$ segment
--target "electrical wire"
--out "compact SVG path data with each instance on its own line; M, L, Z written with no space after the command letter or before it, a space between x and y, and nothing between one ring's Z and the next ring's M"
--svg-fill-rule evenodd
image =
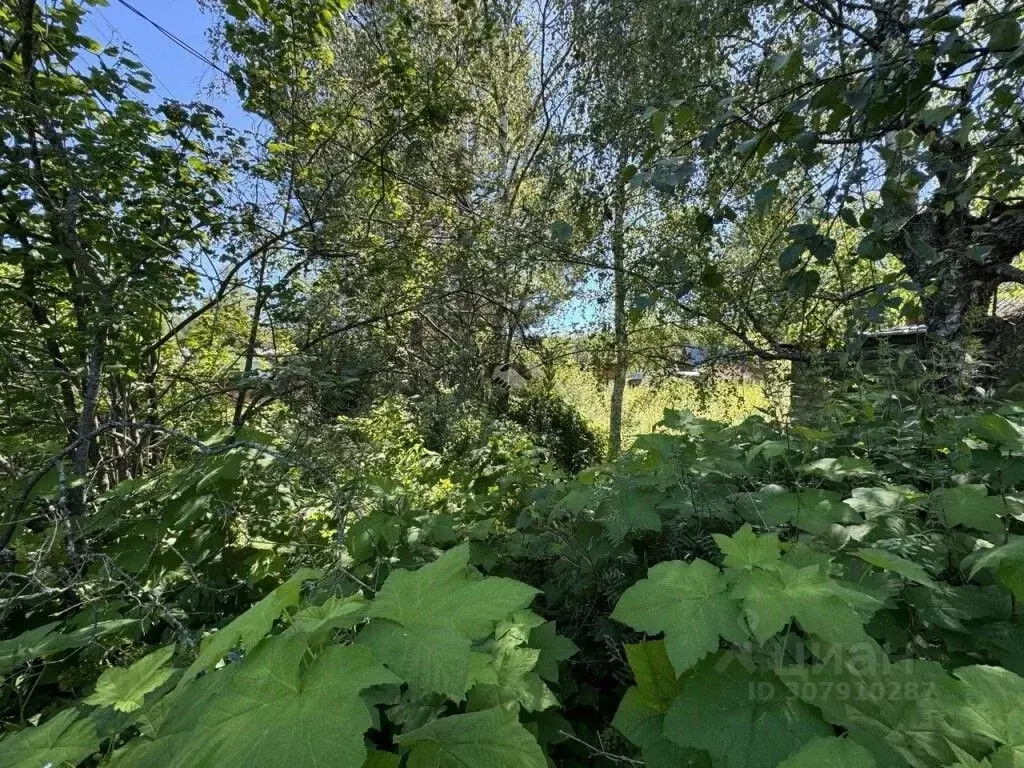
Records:
M118 0L119 3L151 25L172 42L210 67L224 75L230 77L229 73L204 54L199 51L182 39L152 19L126 0Z

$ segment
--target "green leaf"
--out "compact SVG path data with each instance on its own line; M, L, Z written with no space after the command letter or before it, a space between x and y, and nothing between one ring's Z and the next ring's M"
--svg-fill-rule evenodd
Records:
M666 653L663 640L643 643L625 645L625 651L637 685L629 688L620 703L612 722L615 728L638 747L647 748L663 737L663 724L664 716L679 690L676 674Z
M464 699L468 686L471 641L467 636L456 633L440 631L437 627L415 624L404 626L385 621L373 621L358 634L358 643L369 648L377 659L408 683L411 689L419 695L435 692L457 701Z
M843 504L841 495L832 491L813 489L789 491L780 486L770 485L754 493L744 494L739 500L741 508L747 518L769 527L774 527L789 524L815 535L823 534L833 523L856 522L855 517L849 507Z
M947 717L951 724L968 732L980 734L1001 744L1016 747L1024 745L1024 679L1010 671L999 667L978 665L958 668L953 674L960 680L964 701L961 706L947 709Z
M127 668L113 668L105 670L97 681L95 692L84 700L85 703L100 706L111 706L116 710L127 713L141 708L146 694L158 688L172 676L175 670L164 666L174 654L174 645L159 649L137 661Z
M357 646L331 646L312 659L306 637L300 634L278 636L260 643L241 662L207 674L172 695L175 699L152 735L135 739L111 764L120 768L192 768L214 764L226 768L277 768L284 765L313 765L338 768L361 766L366 757L363 734L374 723L359 692L373 686L401 682L376 662L367 649Z
M520 707L528 712L539 712L557 705L558 701L534 670L541 652L536 648L498 646L488 664L490 671L477 675L488 682L476 685L469 692L469 709L476 710L498 707L517 713Z
M819 653L823 663L816 665L793 665L775 671L787 689L821 711L826 720L847 729L850 737L870 751L880 766L927 765L945 765L954 759L948 743L957 738L957 732L946 723L944 715L950 707L949 677L938 663L919 660L903 660L891 664L884 650L863 645L846 654L839 649L825 649Z
M664 721L665 735L680 746L709 751L717 768L773 768L813 737L830 735L831 729L813 709L787 693L769 673L758 671L750 657L726 652L708 658L685 675L680 682L681 693L672 703Z
M855 213L850 209L845 207L841 209L840 214L842 220L848 227L855 228L859 228L859 223Z
M801 270L789 276L786 280L786 290L797 296L807 297L813 295L819 286L821 281L821 275L817 270L811 269L801 269Z
M352 627L359 623L364 617L367 604L360 598L340 598L332 596L320 605L306 607L296 612L292 619L292 624L297 631L310 635L317 635L331 629Z
M807 246L803 243L794 243L786 247L781 253L778 260L780 269L787 271L794 268L798 265L803 254Z
M713 768L710 757L706 752L681 746L663 736L641 748L641 755L646 768Z
M739 606L728 593L728 582L716 567L702 560L689 563L675 561L659 563L650 569L647 577L626 590L616 605L611 617L639 631L654 633L664 632L668 655L677 673L683 672L709 653L718 649L720 635L732 640L743 639L739 618Z
M918 113L920 120L927 126L939 126L956 113L957 109L957 105L946 105L937 107L925 109Z
M903 513L910 505L924 496L913 488L896 486L889 488L877 488L865 487L852 489L851 498L845 500L845 504L853 509L868 520L882 516Z
M872 565L898 574L913 582L931 587L937 587L936 583L920 565L885 550L873 548L857 550L853 555Z
M630 532L641 531L661 531L661 519L654 507L653 501L659 496L647 489L634 487L624 483L623 486L613 492L602 504L603 520L610 538L616 542L622 541Z
M723 563L728 568L740 570L748 570L756 567L768 570L776 570L781 560L781 543L776 535L756 535L749 524L744 524L732 537L721 534L712 534L714 540L724 556Z
M530 611L518 611L509 618L498 623L490 654L474 650L470 660L472 688L469 693L468 706L471 711L499 707L515 712L521 708L529 712L539 712L558 704L557 700L537 672L542 654L541 648L527 646L534 631L543 626L550 627L539 636L551 642L557 649L560 645L554 631L553 622L544 623L543 618ZM552 663L556 676L557 665Z
M645 698L657 703L658 707L665 711L678 691L677 678L666 651L665 641L660 640L631 644L625 644L624 648L628 662L638 689L642 692Z
M400 756L394 753L375 750L370 750L362 767L363 768L399 768L400 762Z
M818 737L807 743L802 749L779 764L778 768L874 768L877 764L869 751L849 739L834 737L828 738Z
M1022 442L1022 428L999 414L987 413L975 416L970 421L971 431L988 442L998 446L1017 451L1024 449Z
M533 631L545 623L545 619L529 609L516 612L497 622L495 627L494 634L496 646L513 647L530 644L530 638Z
M656 138L660 138L665 129L667 118L667 114L661 110L656 110L651 118L651 124L652 130Z
M994 50L1006 52L1012 51L1021 40L1021 27L1012 14L999 14L993 16L991 21L986 25L989 34L988 47Z
M442 693L455 700L461 700L469 687L470 644L491 634L497 622L512 613L529 605L537 590L514 580L495 577L479 578L469 566L469 543L450 549L435 561L415 571L398 570L392 573L367 609L367 615L388 621L373 622L359 634L358 642L372 648L378 658L420 691Z
M6 768L41 768L46 765L77 764L100 749L100 741L95 724L89 717L82 717L80 710L66 709L51 717L43 725L8 734L0 743L0 764Z
M756 570L735 575L736 584L732 595L743 600L743 610L748 625L756 638L763 643L785 628L795 618L804 630L834 643L850 646L869 640L863 629L864 622L883 605L879 600L832 579L817 564L798 568L783 562L774 571Z
M520 724L514 715L499 709L491 709L480 712L457 715L440 719L397 738L398 744L409 750L408 768L496 768L547 768L547 760L533 736Z
M801 467L801 471L814 476L819 476L832 482L844 482L850 479L860 479L877 476L879 473L872 463L866 459L849 456L818 459Z
M989 496L985 484L970 484L937 490L932 497L932 502L939 514L940 519L948 527L959 525L991 533L1003 533L1004 526L1001 516L1005 511L1005 502L1001 496Z
M625 693L619 703L612 724L618 731L637 747L644 748L663 738L663 730L664 716L668 708L667 704L663 707L656 706L655 702L647 698L638 687L630 687Z
M318 572L308 569L302 569L222 629L204 639L197 659L186 671L178 685L179 689L189 684L198 673L209 669L237 647L249 652L267 634L275 622L289 609L298 605L303 582L316 577Z
M750 448L746 454L746 460L748 464L759 456L768 460L787 454L792 450L789 442L785 440L765 440Z
M0 641L0 672L6 672L23 663L36 658L45 657L64 651L89 645L98 638L137 624L136 619L114 619L93 623L64 633L54 632L60 623L54 622L28 631L8 640Z
M547 622L531 630L529 638L529 645L540 650L540 655L535 668L540 677L551 682L558 682L558 664L569 659L577 653L579 649L571 639L557 634L555 622Z
M975 560L970 574L972 578L981 570L985 568L995 568L998 580L1005 587L1019 600L1024 601L1024 536L1012 540L1004 545L987 551L980 557Z

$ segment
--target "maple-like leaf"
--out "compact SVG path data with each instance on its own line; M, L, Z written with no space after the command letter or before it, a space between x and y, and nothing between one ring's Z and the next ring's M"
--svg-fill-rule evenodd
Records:
M702 559L689 563L674 561L659 563L650 569L647 578L636 583L623 594L612 613L613 618L637 630L652 634L664 632L667 652L674 668L680 674L711 652L718 649L720 636L735 642L742 642L745 638L740 625L739 603L729 594L729 584L719 569Z
M174 674L175 670L165 665L174 654L174 645L157 650L125 668L112 668L105 670L97 681L94 693L85 699L85 703L100 706L110 706L121 712L131 712L141 708L146 694L160 687Z
M469 544L464 544L448 551L435 561L414 571L399 570L392 573L365 612L375 620L359 634L357 642L371 649L379 660L421 693L440 693L455 700L463 699L469 687L471 644L491 634L499 621L530 604L537 590L512 579L479 576L469 565Z

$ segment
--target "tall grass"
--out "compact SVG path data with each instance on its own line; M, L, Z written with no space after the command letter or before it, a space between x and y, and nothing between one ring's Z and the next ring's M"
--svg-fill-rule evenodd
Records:
M667 408L691 412L697 416L729 423L736 423L757 412L771 409L772 401L764 385L755 381L721 378L712 381L674 378L657 381L646 380L637 386L626 386L623 414L623 436L626 446L639 435L652 431ZM589 424L606 438L610 413L611 384L601 380L592 372L571 363L559 367L555 374L555 388L561 396L577 407Z

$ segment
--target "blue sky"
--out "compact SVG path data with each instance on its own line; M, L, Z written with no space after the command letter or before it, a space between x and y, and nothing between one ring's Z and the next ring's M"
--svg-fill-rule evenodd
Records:
M243 111L232 88L224 88L223 77L209 66L174 43L154 27L117 0L109 0L105 7L90 8L82 32L103 44L128 45L154 76L154 90L147 98L154 103L170 97L185 102L196 100L211 104L223 112L229 124L238 129L246 129L252 127L252 118ZM211 18L200 9L196 0L128 0L132 5L149 18L209 57L211 53L206 34Z

